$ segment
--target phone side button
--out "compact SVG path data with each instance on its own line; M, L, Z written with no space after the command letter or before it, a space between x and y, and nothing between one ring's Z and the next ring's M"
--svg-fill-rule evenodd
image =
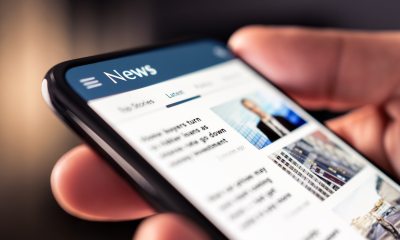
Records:
M47 79L43 79L42 81L41 88L42 97L45 102L48 106L53 112L56 112L52 102L51 101L51 100L48 88L48 83Z

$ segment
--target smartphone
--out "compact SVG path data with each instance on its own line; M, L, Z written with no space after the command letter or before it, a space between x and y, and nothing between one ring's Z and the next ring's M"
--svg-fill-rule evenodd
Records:
M214 239L400 239L400 189L396 179L388 176L310 115L276 86L231 52L224 43L211 39L197 39L187 41L78 59L58 64L47 73L42 83L42 93L45 100L58 116L129 180L136 189L158 210L175 212L184 215L198 224Z

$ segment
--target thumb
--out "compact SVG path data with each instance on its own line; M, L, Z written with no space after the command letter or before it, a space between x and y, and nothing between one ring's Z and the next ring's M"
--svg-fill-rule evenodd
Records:
M262 73L271 79L308 108L326 108L342 110L368 104L379 104L400 93L399 81L400 71L398 64L400 60L400 33L394 32L357 32L330 30L318 30L299 28L276 28L257 26L243 28L235 33L230 39L229 44L233 51L247 61Z
M165 213L156 215L145 220L139 227L134 237L135 240L184 240L188 239L195 240L205 240L209 239L205 232L192 222L190 220L178 215L169 213Z

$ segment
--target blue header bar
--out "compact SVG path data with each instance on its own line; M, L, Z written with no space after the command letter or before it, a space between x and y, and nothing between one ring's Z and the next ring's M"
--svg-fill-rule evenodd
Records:
M86 100L90 100L128 91L142 88L168 80L186 74L224 62L228 61L234 58L225 45L219 42L211 40L201 40L197 41L170 46L145 52L85 65L72 68L66 72L66 80L77 93Z

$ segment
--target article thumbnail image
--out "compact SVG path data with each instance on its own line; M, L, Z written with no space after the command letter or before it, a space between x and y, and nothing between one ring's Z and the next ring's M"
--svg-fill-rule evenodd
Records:
M256 93L249 96L246 96L212 108L212 110L245 138L252 144L259 149L261 149L280 138L288 134L292 131L305 123L303 119L293 111L285 105L282 99L275 95L269 95L258 93Z
M359 187L359 188L352 192L350 196L344 201L334 208L334 211L354 228L363 236L368 239L375 240L400 239L400 193L389 183L378 176L373 176Z
M274 153L269 156L275 163L309 191L321 200L325 200L358 173L362 169L363 165L360 159L350 155L339 146L332 140L320 131L317 131L293 143Z

